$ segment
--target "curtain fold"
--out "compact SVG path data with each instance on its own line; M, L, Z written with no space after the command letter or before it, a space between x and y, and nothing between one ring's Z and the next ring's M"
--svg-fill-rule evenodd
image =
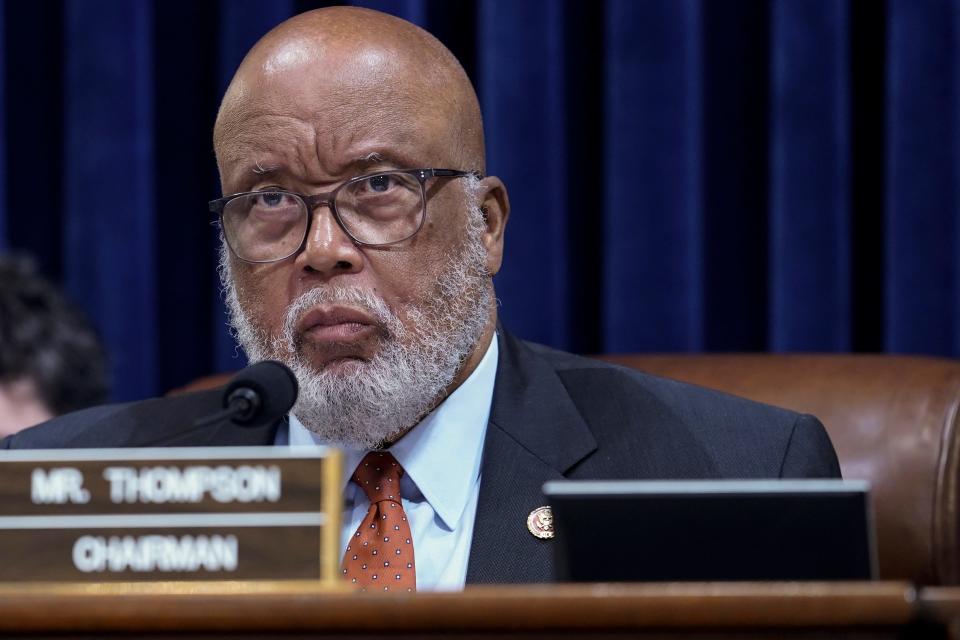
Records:
M363 0L362 6L395 13L430 30L458 55L475 84L486 119L489 172L507 183L512 205L503 270L495 280L504 325L524 337L573 351L884 351L960 355L960 245L958 153L960 149L960 0L608 0L597 2L566 0ZM199 376L244 365L228 332L216 273L218 236L205 202L220 195L210 136L219 98L249 46L279 21L323 3L300 0L68 0L40 3L0 1L0 251L27 252L90 316L107 344L113 363L114 399L125 400L159 394Z
M957 282L957 109L957 5L938 2L889 1L887 113L886 195L886 323L885 349L898 352L940 353L955 350L958 330L956 310Z
M770 348L777 351L806 350L844 351L851 349L850 226L851 140L849 130L850 87L848 46L849 6L846 2L827 0L801 3L781 0L772 4L771 26L770 153L769 322Z
M611 351L694 350L704 348L703 317L703 155L701 13L699 2L637 2L619 0L608 4L607 20L604 131L605 148L603 209L597 217L604 227L604 348Z
M153 55L152 36L153 6L149 3L131 3L124 0L67 0L64 9L65 96L64 185L64 284L68 293L80 304L103 334L113 363L113 387L117 397L142 397L155 392L157 385L157 330L160 320L156 303L157 280L162 272L155 268L154 147ZM30 215L23 210L14 215Z
M565 136L567 128L564 79L562 5L551 0L514 1L496 0L478 6L478 40L487 44L480 53L477 87L485 120L488 172L507 177L513 213L508 221L503 274L496 279L497 294L502 302L500 312L504 322L519 333L541 342L561 344L568 342L566 262L573 257L567 253L568 202L565 187L570 179L592 179L567 175ZM542 53L531 57L530 50Z

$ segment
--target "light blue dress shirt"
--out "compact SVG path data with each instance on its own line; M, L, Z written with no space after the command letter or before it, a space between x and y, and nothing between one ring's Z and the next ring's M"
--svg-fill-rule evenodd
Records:
M405 470L401 481L402 503L412 529L418 590L460 590L464 587L479 492L482 449L491 407L498 357L497 337L495 335L479 365L463 383L414 428L388 450ZM344 506L341 554L369 509L369 502L363 491L348 479L368 451L344 450ZM291 414L288 429L280 429L275 443L297 446L324 444Z

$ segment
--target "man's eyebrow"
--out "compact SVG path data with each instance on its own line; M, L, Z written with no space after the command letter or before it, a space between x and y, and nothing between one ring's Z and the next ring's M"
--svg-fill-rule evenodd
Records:
M354 169L362 172L375 167L381 167L385 165L394 168L410 168L411 166L409 161L390 153L380 152L373 152L357 158L350 162L349 166Z
M372 152L351 160L345 168L358 173L363 173L371 169L387 167L394 168L407 168L412 166L409 161L387 152ZM280 171L283 167L279 164L265 164L260 161L255 161L248 171L257 176L265 176Z
M360 157L356 158L350 162L348 166L351 171L362 174L373 168L381 168L385 165L391 165L395 166L397 165L393 162L382 153L378 152L372 152Z
M384 163L386 161L382 153L377 152L372 152L353 161L352 165L364 168Z
M254 166L251 170L254 174L259 176L266 175L275 171L278 169L278 166L270 165L264 166L258 161L256 161Z

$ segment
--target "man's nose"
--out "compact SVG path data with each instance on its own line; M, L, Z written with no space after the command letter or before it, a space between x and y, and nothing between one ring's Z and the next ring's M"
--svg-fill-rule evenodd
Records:
M310 217L311 221L303 251L297 256L297 263L302 269L318 273L327 278L342 274L358 272L362 269L363 256L359 248L339 224L328 203L317 204Z

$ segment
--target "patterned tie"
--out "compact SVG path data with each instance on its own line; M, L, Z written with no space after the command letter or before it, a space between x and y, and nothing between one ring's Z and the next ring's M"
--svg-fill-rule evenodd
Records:
M411 530L400 500L400 479L404 471L391 454L384 452L371 452L365 456L352 476L352 480L363 489L371 503L368 513L347 545L342 564L344 577L364 591L371 589L386 591L416 591L416 577Z

